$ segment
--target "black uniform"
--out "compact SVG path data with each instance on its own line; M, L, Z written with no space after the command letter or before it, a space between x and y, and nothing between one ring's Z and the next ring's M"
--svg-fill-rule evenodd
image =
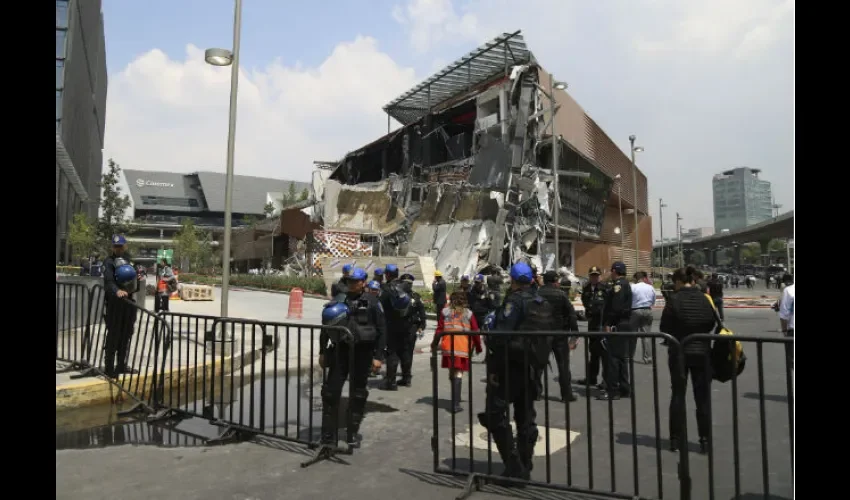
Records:
M416 292L412 291L412 287L410 283L405 283L405 289L411 296L410 310L408 316L408 335L402 338L402 343L397 351L400 358L402 374L400 385L408 387L411 385L412 377L412 363L418 331L426 328L427 324L426 311L420 295Z
M435 305L436 310L438 314L445 306L447 302L447 287L445 279L435 279L432 285L433 301Z
M559 374L560 393L562 401L570 401L575 400L571 384L569 338L566 332L571 331L578 331L577 316L575 310L566 293L560 289L559 284L555 283L551 285L545 285L539 289L538 294L545 299L552 305L555 322L554 329L564 331L564 335L554 337L552 344L552 350L555 356Z
M533 454L538 435L534 403L537 398L540 367L526 359L518 360L508 354L512 343L510 337L498 335L489 337L487 344L487 379L485 411L478 414L479 421L491 434L506 468L504 475L529 479L531 470ZM526 301L534 300L536 296L528 289L507 293L503 305L496 314L496 330L523 332L524 312ZM508 406L512 403L517 432L515 441L508 419Z
M708 294L710 295L721 318L724 319L723 302L723 284L718 278L712 278L707 283Z
M383 389L388 390L396 390L398 385L397 374L399 364L402 364L402 385L409 386L412 376L411 372L413 351L415 344L418 327L424 324L425 318L424 306L418 294L414 294L408 285L398 281L392 281L383 287L381 301L385 312L387 329L386 351L387 363ZM393 287L400 285L411 297L411 303L405 312L396 311L392 304Z
M498 307L502 302L501 288L503 284L503 277L499 274L493 274L487 277L487 285L490 295L492 305L494 309Z
M105 324L107 332L104 348L105 352L104 365L104 372L111 377L121 373L128 373L133 370L127 366L130 345L134 331L137 313L134 303L134 293L138 291L138 279L119 287L115 279L116 268L124 264L132 265L130 256L125 252L122 256L112 254L104 260L103 270L105 297ZM127 296L123 299L116 297L119 290L127 291Z
M581 299L588 322L588 332L602 332L602 322L607 286L600 281L595 286L589 282L582 289ZM589 359L586 369L586 378L576 382L582 385L596 385L601 365L604 379L607 372L607 360L601 337L590 338L588 343Z
M627 339L620 337L607 337L605 341L608 361L605 380L607 394L615 399L623 395L631 394L627 361L629 343ZM611 287L607 292L603 320L604 326L615 328L619 331L628 332L631 313L632 298L631 285L625 277L620 277L612 282ZM601 394L600 398L605 398L606 394Z
M333 335L323 331L320 340L320 354L324 356L325 365L328 369L321 391L323 404L321 440L323 444L335 445L337 439L340 396L345 382L348 378L352 393L349 403L351 420L348 424L351 437L356 439L363 416L368 394L367 383L373 359L383 360L386 337L384 312L378 299L366 290L360 294L348 294L345 301L351 313L345 326L354 334L354 341L346 341L332 342Z
M343 296L347 295L348 291L347 279L344 275L343 277L331 286L331 296L333 300L344 300Z
M493 298L490 291L482 284L475 284L467 294L469 309L473 314L480 329L484 325L484 321L487 315L496 308L497 304L492 301Z

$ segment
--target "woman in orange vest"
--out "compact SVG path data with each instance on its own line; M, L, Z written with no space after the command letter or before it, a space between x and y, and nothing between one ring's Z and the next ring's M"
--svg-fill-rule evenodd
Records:
M463 372L468 371L470 367L470 358L472 347L478 353L483 352L479 335L449 335L450 332L462 332L479 331L479 327L472 312L468 308L468 302L466 293L460 290L452 293L450 297L450 303L438 312L437 325L435 332L435 338L440 338L440 349L442 353L442 367L449 369L449 377L451 384L452 412L456 413L464 410L460 405ZM442 333L447 333L442 337L438 337Z

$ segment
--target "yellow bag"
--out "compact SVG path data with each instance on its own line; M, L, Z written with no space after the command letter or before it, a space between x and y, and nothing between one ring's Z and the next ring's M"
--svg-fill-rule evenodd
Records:
M729 341L715 341L711 351L711 362L713 374L713 378L721 382L726 382L739 375L744 370L747 358L743 351L743 347L740 341L735 341L734 353L730 352ZM717 333L719 335L734 335L734 332L726 327L717 310L711 297L706 294L715 314L715 318L719 326Z

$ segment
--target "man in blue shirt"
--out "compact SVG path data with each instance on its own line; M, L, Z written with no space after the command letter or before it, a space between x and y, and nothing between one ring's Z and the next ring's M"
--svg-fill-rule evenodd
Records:
M654 287L649 283L648 274L644 271L638 271L633 276L633 284L631 285L632 295L632 303L629 329L633 332L650 332L653 321L652 308L655 304L656 294ZM644 364L652 364L652 338L645 337L641 339L642 349L642 360ZM637 343L636 339L633 339L630 344L630 355L633 360L635 358Z

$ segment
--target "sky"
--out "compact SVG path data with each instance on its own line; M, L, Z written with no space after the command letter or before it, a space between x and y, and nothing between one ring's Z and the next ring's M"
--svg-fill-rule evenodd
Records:
M664 235L675 234L675 213L680 213L684 228L713 226L711 176L737 166L760 168L783 212L794 207L794 0L607 0L601 3L582 0L329 0L318 2L283 2L279 0L243 0L235 163L235 173L303 181L310 180L314 160L335 160L386 133L385 104L431 74L501 33L521 30L536 59L559 79L569 83L569 93L625 152L630 134L637 134L639 168L647 175L654 238L659 238L659 197L664 199ZM125 168L174 172L225 171L231 69L204 64L204 48L232 48L234 0L149 0L142 2L103 0L109 81L104 154Z

